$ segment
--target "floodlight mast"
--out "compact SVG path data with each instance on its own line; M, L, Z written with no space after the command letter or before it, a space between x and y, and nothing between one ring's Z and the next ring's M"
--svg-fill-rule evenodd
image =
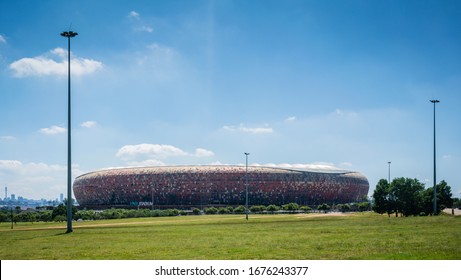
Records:
M433 194L434 198L433 199L433 214L437 216L437 200L436 179L436 103L437 103L441 102L438 100L430 100L431 103L433 103L433 154L433 188L434 190Z
M71 75L70 52L70 39L78 35L77 32L70 31L66 31L59 34L64 37L67 37L68 41L68 151L67 174L67 229L66 233L72 233L72 196L71 183L72 185L71 160Z

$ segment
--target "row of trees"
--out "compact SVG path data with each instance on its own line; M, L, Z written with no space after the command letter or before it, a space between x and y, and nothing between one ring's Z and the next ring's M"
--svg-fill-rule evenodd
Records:
M433 213L434 193L433 187L425 189L424 184L415 179L405 178L395 178L390 184L387 180L383 179L379 181L373 194L374 203L373 208L374 211L381 214L386 213L390 216L393 213L399 213L403 216L418 215L427 215ZM451 188L445 181L441 181L436 187L437 205L436 214L439 214L444 208L453 207L453 202Z
M91 220L114 219L128 218L149 217L174 216L196 214L194 215L205 214L209 215L216 214L242 214L246 212L246 208L243 206L231 207L233 206L221 207L209 207L202 210L193 207L192 211L187 211L175 209L158 210L142 209L132 209L112 208L101 211L91 210L78 210L74 205L72 211L72 216L74 220ZM42 221L43 222L65 222L67 217L67 212L65 204L61 204L56 207L49 207L23 211L18 206L14 209L7 209L5 208L0 211L0 222L34 222ZM267 214L284 213L308 213L314 211L311 207L298 205L297 203L289 203L281 206L275 205L254 205L249 208L250 213L259 214L263 213ZM331 205L326 204L318 205L315 209L320 212L337 211L345 212L356 211L366 211L370 209L370 204L366 202Z

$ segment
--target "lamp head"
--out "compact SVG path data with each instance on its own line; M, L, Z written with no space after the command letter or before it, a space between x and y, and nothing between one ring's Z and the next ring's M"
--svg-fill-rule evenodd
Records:
M64 37L68 37L68 38L77 36L78 34L77 32L69 31L64 31L66 32L62 32L60 35Z

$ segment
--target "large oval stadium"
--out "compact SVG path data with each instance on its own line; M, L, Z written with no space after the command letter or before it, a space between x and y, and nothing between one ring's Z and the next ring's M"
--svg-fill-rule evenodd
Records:
M123 168L97 171L85 174L76 178L73 185L73 190L80 207L96 208L145 206L159 208L175 208L186 209L196 207L221 206L245 205L246 185L248 181L249 205L281 205L292 202L302 205L314 206L324 203L346 203L358 201L367 195L369 187L368 179L358 172L346 171L330 171L298 170L272 167L238 166L218 165L220 166L166 166L134 168Z

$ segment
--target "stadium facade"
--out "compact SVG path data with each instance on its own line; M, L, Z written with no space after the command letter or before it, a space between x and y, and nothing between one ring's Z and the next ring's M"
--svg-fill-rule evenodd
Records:
M221 165L217 166L166 166L102 170L84 174L76 178L73 185L74 194L80 206L90 208L127 207L177 208L184 209L195 207L224 206L245 205L246 176L248 176L249 205L281 205L292 202L300 204L313 206L325 203L347 203L361 200L368 193L369 185L367 178L358 172L346 171L334 171L300 170L281 168L248 166L248 173L245 166L236 166Z

